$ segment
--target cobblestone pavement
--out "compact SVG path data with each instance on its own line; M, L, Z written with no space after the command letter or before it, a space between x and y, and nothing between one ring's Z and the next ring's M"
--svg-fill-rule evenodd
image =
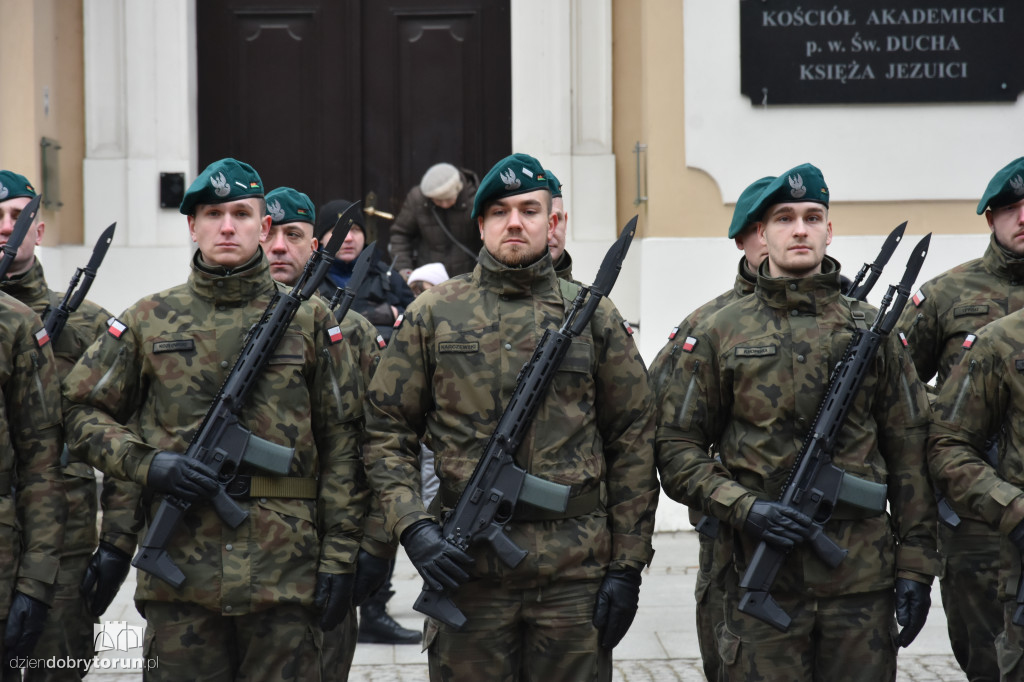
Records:
M656 682L699 681L704 679L693 625L695 608L693 596L697 559L697 541L694 531L656 533L654 565L645 573L638 614L630 631L615 651L614 678L615 682ZM961 681L966 678L955 662L949 646L938 586L932 590L933 605L925 628L910 648L900 652L897 682L934 682ZM427 679L426 655L419 646L362 644L357 647L354 663L349 679L353 682L421 682ZM388 605L389 613L407 628L420 628L423 618L410 607L422 586L418 574L400 551L393 579L396 593ZM131 597L134 591L134 573L126 583L104 619L144 627L144 622L135 611ZM85 678L87 682L122 682L141 679L141 673L96 669ZM126 655L121 652L109 652L115 655Z

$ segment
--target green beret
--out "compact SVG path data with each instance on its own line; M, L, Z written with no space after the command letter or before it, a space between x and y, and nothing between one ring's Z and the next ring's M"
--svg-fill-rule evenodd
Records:
M550 190L546 173L537 159L526 154L518 153L505 158L493 166L481 181L475 197L471 219L480 216L487 205L499 199L543 189Z
M977 214L982 215L987 208L997 208L1015 203L1024 198L1024 156L1013 161L996 173L989 183L977 207Z
M822 204L827 208L829 204L829 192L821 171L811 164L804 163L779 176L765 188L746 214L745 223L758 222L769 207L782 203L790 203L813 202Z
M309 197L305 194L289 187L279 187L266 194L267 211L272 219L272 225L276 225L299 222L315 224L315 208Z
M225 158L210 164L191 184L185 194L179 209L180 213L187 215L194 215L196 204L216 204L254 197L263 197L264 193L261 178L249 164L230 158Z
M561 190L562 186L561 182L558 179L550 170L545 170L548 180L549 190L551 191L552 197L562 197L563 195Z
M5 201L11 199L22 197L34 198L37 194L30 182L24 176L8 170L0 170L0 201Z
M733 214L728 233L730 239L738 237L747 225L752 223L746 220L747 215L753 204L759 197L761 193L770 183L776 179L774 176L767 176L756 181L750 185L742 192L737 201Z

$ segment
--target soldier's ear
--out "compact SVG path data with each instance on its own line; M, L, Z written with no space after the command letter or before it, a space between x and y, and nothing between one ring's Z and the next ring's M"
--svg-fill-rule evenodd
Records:
M191 239L193 242L197 242L195 227L195 215L187 215L188 226Z
M986 220L991 231L994 233L994 225L993 214L991 209L986 209L985 214Z
M484 236L484 221L483 216L478 216L477 220L478 224L479 232L481 240L483 240Z
M832 225L830 220L827 224L826 246L830 244L832 240L833 234L833 230Z
M759 220L756 225L757 234L760 244L767 247L767 241L765 233L765 223Z

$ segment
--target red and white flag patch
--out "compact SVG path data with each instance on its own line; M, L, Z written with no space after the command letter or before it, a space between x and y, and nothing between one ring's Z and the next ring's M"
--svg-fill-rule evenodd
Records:
M386 343L384 339L379 333L376 337L376 342L379 348L382 349L386 347Z
M918 307L925 301L926 297L920 289L913 295L912 300L915 306Z
M904 347L908 347L910 345L909 344L903 332L899 332L899 338L901 342Z
M671 341L675 339L679 332L679 327L677 326L672 329L667 339Z
M397 318L393 326L396 330L400 328L404 321L404 314L400 314Z
M34 334L35 339L38 347L42 348L44 346L51 340L45 327L43 327Z
M629 322L625 320L623 320L622 325L628 335L632 336L634 332Z
M968 334L965 339L962 345L962 348L969 350L973 345L977 337L973 334Z
M684 351L688 352L692 352L697 344L697 339L691 336L687 336L682 347Z
M327 333L329 340L333 345L339 342L343 339L343 335L341 331L339 326L335 326L328 329Z
M109 333L119 340L126 329L126 325L116 318L112 317L108 319L108 333Z

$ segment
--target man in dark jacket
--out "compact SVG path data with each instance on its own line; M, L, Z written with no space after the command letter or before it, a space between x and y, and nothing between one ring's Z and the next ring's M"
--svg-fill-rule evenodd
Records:
M357 311L373 324L385 341L389 340L395 322L415 296L395 267L377 258L372 265L357 293L352 309ZM353 273L355 262L367 243L372 242L372 235L367 235L364 215L360 210L345 240L336 255L336 259L321 287L322 294L329 299L335 289L344 287ZM351 205L350 201L338 199L326 203L319 210L316 224L315 237L320 242L329 241L337 218Z
M409 191L401 210L390 230L390 250L395 262L394 267L406 278L414 268L432 262L442 262L451 277L472 271L476 263L476 258L482 245L478 228L471 214L479 181L475 173L467 169L459 169L449 163L439 163L428 169L418 185Z

